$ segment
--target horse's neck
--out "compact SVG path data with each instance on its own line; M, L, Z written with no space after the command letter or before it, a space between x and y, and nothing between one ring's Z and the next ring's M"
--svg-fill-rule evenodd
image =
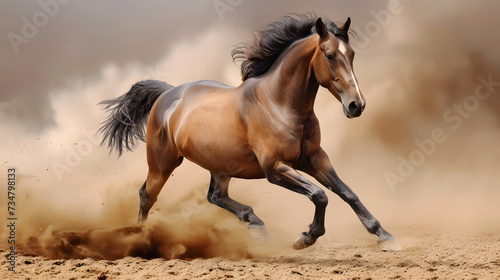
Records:
M271 68L270 71L263 82L269 83L267 94L277 102L282 104L301 117L306 118L310 115L313 109L316 95L319 86L314 76L311 61L315 53L317 42L317 38L311 36L293 44L278 60L276 66Z

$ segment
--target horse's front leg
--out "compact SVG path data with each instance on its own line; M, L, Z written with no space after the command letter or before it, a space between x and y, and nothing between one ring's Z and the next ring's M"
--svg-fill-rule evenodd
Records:
M266 164L264 168L268 181L286 188L293 191L307 196L316 206L314 217L309 231L302 233L292 246L296 249L302 249L313 245L320 236L324 235L325 231L324 220L326 207L328 203L328 198L324 191L301 175L287 163L282 161L278 161Z
M397 251L401 250L401 246L395 241L393 236L382 227L380 223L368 210L363 204L358 197L338 176L332 166L327 154L320 148L318 152L306 160L300 169L314 177L317 180L326 187L341 197L346 202L350 205L365 227L369 232L378 236L378 241L383 251Z

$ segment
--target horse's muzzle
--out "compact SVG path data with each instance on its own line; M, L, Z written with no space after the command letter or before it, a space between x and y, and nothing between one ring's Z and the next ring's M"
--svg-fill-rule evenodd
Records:
M352 101L349 105L347 109L346 106L343 106L343 111L347 118L352 118L359 117L364 110L365 106L365 104L359 104L355 101Z

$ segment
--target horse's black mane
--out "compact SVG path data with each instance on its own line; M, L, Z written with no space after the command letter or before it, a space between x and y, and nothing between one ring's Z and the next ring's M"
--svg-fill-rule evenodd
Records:
M264 30L255 32L253 40L241 44L232 51L233 60L237 60L242 59L241 68L242 79L243 81L249 78L259 76L267 72L283 51L289 47L292 43L315 33L315 24L318 18L315 14L309 14L307 15L299 15L287 16L282 19L267 26ZM326 18L322 18L328 31L347 43L349 40L348 33Z

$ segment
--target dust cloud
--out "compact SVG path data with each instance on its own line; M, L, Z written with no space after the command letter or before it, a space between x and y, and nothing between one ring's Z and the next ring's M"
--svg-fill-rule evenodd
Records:
M248 246L252 241L248 235L245 226L239 223L230 215L221 212L215 207L207 207L205 200L194 192L190 193L180 202L179 206L162 213L158 213L154 211L146 223L142 225L135 225L131 218L135 216L137 208L131 206L137 204L136 185L130 185L120 190L116 189L105 198L101 214L94 218L82 217L75 219L74 215L70 215L63 209L58 209L54 206L44 208L42 203L25 199L19 202L24 204L32 203L43 209L45 219L30 219L35 213L28 214L21 219L26 223L29 219L30 229L23 227L19 234L20 247L23 253L39 255L54 259L61 259L88 258L114 260L129 256L148 258L180 258L185 259L218 257L235 258L247 258L253 256Z
M28 253L54 258L76 258L117 259L126 256L177 258L217 257L244 258L290 249L289 245L311 222L314 212L313 204L305 198L260 180L252 181L232 180L230 192L233 198L252 207L266 223L272 239L263 245L248 237L247 229L233 215L206 202L209 173L186 161L174 172L161 193L148 222L142 226L136 226L138 207L138 190L147 173L144 144L119 158L101 147L94 133L106 116L97 103L123 94L137 81L150 78L162 80L175 85L198 79L215 79L233 85L240 84L239 69L232 62L229 54L232 47L248 35L251 29L264 27L255 23L256 16L267 24L290 12L308 12L315 9L298 5L295 10L287 11L275 4L265 15L257 6L236 8L222 24L211 24L194 34L176 34L177 41L168 45L168 51L144 62L125 60L86 67L84 73L95 71L92 75L44 86L43 99L36 114L51 114L40 119L42 130L25 130L37 123L29 116L8 117L11 111L3 111L10 134L0 140L4 152L0 163L3 169L13 167L17 169L18 243ZM498 47L500 38L493 30L500 26L500 19L494 13L500 4L491 2L467 3L424 1L401 1L402 10L383 26L377 36L369 37L371 43L362 48L353 39L356 55L353 67L368 105L361 118L349 120L344 117L339 103L324 89L319 90L316 110L323 134L322 143L339 175L352 187L371 212L405 245L404 233L412 229L434 226L450 229L496 228L500 219L497 207L500 196L498 164L500 157L500 102L497 86L486 88L484 80L500 81ZM327 233L318 243L345 238L364 230L350 208L331 192L326 221ZM387 1L367 7L344 6L346 13L354 13L352 26L363 30L376 20L370 11L386 10ZM343 9L336 9L330 19L344 21ZM491 93L482 100L474 94L480 84L482 94ZM5 213L6 198L1 196L0 212ZM0 236L4 241L8 233L1 229ZM238 16L242 17L242 23L236 23ZM249 10L253 16L243 16Z

